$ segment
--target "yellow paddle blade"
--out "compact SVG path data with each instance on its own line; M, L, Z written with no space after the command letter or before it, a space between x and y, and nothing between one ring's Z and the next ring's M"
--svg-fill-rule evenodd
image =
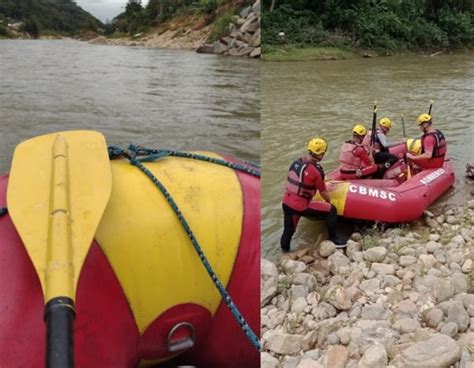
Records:
M58 296L74 299L79 275L86 256L111 193L112 177L105 138L102 134L92 131L70 131L45 135L28 140L17 146L14 153L7 194L7 202L9 213L39 276L46 302Z

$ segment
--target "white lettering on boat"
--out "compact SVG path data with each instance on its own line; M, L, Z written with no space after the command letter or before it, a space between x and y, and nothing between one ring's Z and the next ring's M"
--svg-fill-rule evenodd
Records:
M445 173L445 170L443 169L437 169L437 170L428 175L419 181L421 182L421 183L426 185L432 182Z
M385 200L389 200L394 202L396 201L396 197L395 193L375 188L368 188L362 185L350 184L349 187L349 191L352 193L357 193L361 195L365 195L370 197L379 198Z

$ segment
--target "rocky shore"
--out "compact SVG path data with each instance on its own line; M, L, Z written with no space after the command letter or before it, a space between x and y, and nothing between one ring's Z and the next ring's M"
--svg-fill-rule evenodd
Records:
M254 4L243 9L240 14L233 16L232 21L229 25L230 36L223 37L212 44L205 44L198 48L196 52L203 53L210 53L234 56L247 56L258 59L261 55L261 5L260 0L257 0Z
M149 33L137 34L131 37L113 38L107 38L103 36L96 37L87 41L92 44L134 46L157 48L166 48L175 49L194 50L199 53L207 53L234 56L242 56L254 58L260 58L261 54L260 44L261 40L261 5L260 0L257 0L253 5L245 7L238 15L234 15L228 26L228 36L223 37L211 44L205 43L211 33L211 24L204 27L198 27L190 25L183 27L178 18L163 25L153 32Z
M445 367L474 368L474 199L462 207L449 209L437 215L427 211L424 218L414 225L386 230L352 234L345 252L336 249L331 241L323 241L317 246L299 250L283 257L276 263L262 259L261 272L262 368L284 368L357 367L361 368L398 367L440 368Z

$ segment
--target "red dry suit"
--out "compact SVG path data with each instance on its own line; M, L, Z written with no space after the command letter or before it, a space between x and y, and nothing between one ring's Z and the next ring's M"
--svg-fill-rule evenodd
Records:
M424 169L438 168L443 166L444 161L447 150L447 143L445 138L441 131L437 130L433 130L435 131L425 133L421 138L422 150L422 154L426 152L430 152L432 158L415 161L415 164Z
M341 164L340 170L342 179L347 180L367 177L374 173L378 170L378 166L372 163L369 156L369 151L366 145L356 143L352 141L347 141L342 145L339 160Z

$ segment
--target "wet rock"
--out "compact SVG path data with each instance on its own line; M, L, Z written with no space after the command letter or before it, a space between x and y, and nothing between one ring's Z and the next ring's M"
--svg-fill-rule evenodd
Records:
M365 351L363 356L358 365L359 368L384 368L387 366L388 362L387 352L384 346L380 344L376 344L371 346Z
M387 249L382 247L375 247L369 249L363 253L364 255L364 259L370 262L382 262L385 258L387 254Z
M402 352L395 358L397 366L407 367L428 368L446 368L458 361L461 355L461 352L455 341L451 338L445 335L438 334L425 341L417 342Z

